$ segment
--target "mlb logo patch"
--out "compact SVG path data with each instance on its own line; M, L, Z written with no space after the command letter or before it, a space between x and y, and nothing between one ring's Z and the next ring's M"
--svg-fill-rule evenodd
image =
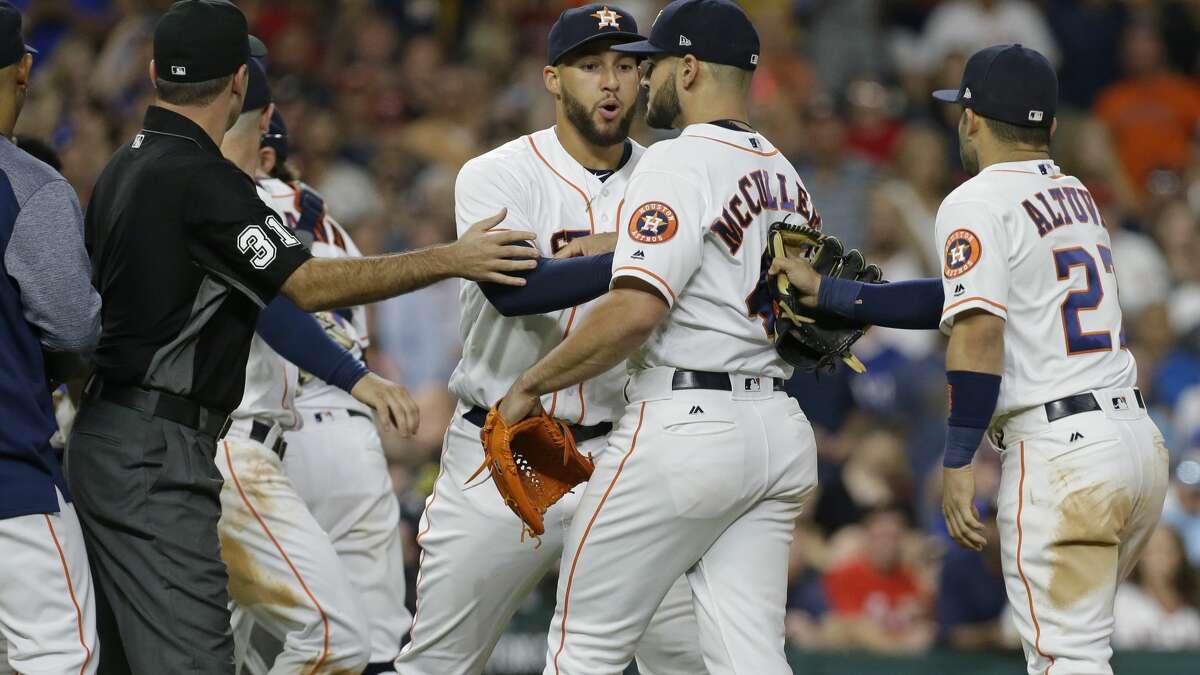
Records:
M746 378L744 382L744 390L748 392L760 392L762 389L761 382L761 378L757 377Z
M187 70L185 66L173 65L171 68L171 74L174 76L187 76Z
M1030 110L1028 114L1028 120L1034 122L1041 122L1044 118L1044 112L1040 110Z
M752 54L750 58L750 64L753 65L757 65L759 60L759 55L757 54Z
M145 138L144 134L138 133L133 140L131 145L132 149L136 149L140 148Z
M1129 405L1126 396L1118 396L1112 398L1112 405L1115 410L1125 410L1129 409Z

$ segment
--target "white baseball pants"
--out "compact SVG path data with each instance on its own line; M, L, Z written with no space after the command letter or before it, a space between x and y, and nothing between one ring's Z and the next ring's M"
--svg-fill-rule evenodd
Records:
M752 378L731 376L731 390L671 390L672 367L635 372L625 390L629 405L609 440L609 450L601 454L565 538L555 617L549 630L546 675L619 675L626 668L657 604L683 573L693 591L704 663L712 675L791 675L784 653L784 621L789 548L795 520L817 480L816 442L807 419L795 401Z
M372 663L390 662L397 656L402 638L409 630L412 618L405 606L406 583L401 539L399 505L393 490L381 441L373 421L367 418L351 415L344 409L316 411L300 409L305 421L301 430L285 433L289 446L283 461L284 470L296 491L330 540L360 598L369 628Z
M22 675L61 675L65 673L85 675L96 672L98 661L95 606L91 576L81 528L73 505L64 501L61 493L57 493L60 509L58 513L29 515L0 519L0 627L0 642L7 643L7 665ZM0 643L0 656L5 645Z
M396 661L396 670L403 675L479 675L505 627L536 584L563 559L563 533L570 526L583 486L566 495L545 514L545 533L538 542L522 534L522 523L503 502L491 479L484 474L468 486L467 479L485 459L477 427L461 417L465 409L461 405L445 436L440 473L421 520L418 536L421 554L412 637ZM655 618L644 640L636 646L639 670L645 675L702 675L705 671L700 655L691 597L679 571L658 597L647 601L647 622ZM580 450L598 459L606 454L604 437L580 445ZM613 560L603 574L615 577L624 573L628 560Z
M1003 422L1002 477L997 511L1007 592L1022 641L1029 675L1111 675L1110 659L1115 587L1130 573L1159 518L1167 489L1169 457L1160 433L1144 409L1137 405L1132 388L1092 391L1103 409L1049 422L1041 405Z
M369 651L366 622L357 594L328 538L284 474L281 460L268 446L245 437L247 423L235 422L217 447L216 462L224 479L219 530L222 554L228 568L230 597L235 606L234 633L239 640L250 634L243 621L250 620L284 643L282 652L274 659L271 675L316 675L322 673L360 672L368 663ZM237 644L238 662L244 658L246 644ZM278 426L264 442L272 444L280 431Z

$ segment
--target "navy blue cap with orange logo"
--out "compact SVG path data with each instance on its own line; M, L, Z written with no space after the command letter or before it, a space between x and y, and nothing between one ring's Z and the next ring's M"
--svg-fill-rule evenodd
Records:
M642 54L669 54L679 56L691 54L701 61L732 66L753 71L758 66L760 42L757 32L749 18L739 6L730 0L675 0L662 9L652 25L648 39L614 47L615 51Z
M569 53L584 45L599 39L609 39L619 42L629 42L642 40L643 36L638 33L637 23L631 14L615 5L603 4L592 4L564 11L552 27L548 39L548 65L555 66Z
M934 91L932 95L937 100L960 104L985 117L1019 126L1047 128L1051 126L1055 117L1058 97L1058 83L1054 68L1041 53L1018 44L1005 44L986 48L972 55L966 64L959 89Z

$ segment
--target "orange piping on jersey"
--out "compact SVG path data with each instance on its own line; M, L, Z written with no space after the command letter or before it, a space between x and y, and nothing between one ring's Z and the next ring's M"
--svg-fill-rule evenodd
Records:
M575 552L569 573L563 601L563 615L561 625L560 643L554 657L553 662L555 673L559 673L558 659L565 646L566 628L570 604L570 596L572 589L574 575L583 549L591 530L622 472L626 462L634 453L639 434L643 423L646 403L642 403L640 408L639 421L632 438L629 450L622 459L617 468L613 477L601 498L587 525Z
M1033 175L1037 175L1036 172L1022 170L1002 169L992 169L992 171L999 172L1006 172L1019 173Z
M1023 440L1020 444L1020 476L1018 490L1018 508L1016 520L1017 532L1016 565L1027 594L1028 606L1035 629L1035 649L1039 655L1049 660L1050 664L1042 674L1048 675L1055 662L1055 658L1043 652L1040 646L1040 627L1034 606L1030 585L1023 571L1021 560L1021 555L1023 543L1023 532L1021 519L1023 510L1023 490L1025 478L1025 460L1024 444Z
M444 457L448 449L449 437L449 429L444 439L442 456L438 474L436 478L424 511L426 522L425 528L415 536L415 541L421 550L418 562L418 574L414 586L417 594L416 596L412 622L409 629L410 642L404 647L404 651L409 651L416 643L416 630L421 608L421 596L420 589L424 568L425 550L421 545L421 540L430 530L432 526L431 507L436 500L438 483L444 470Z
M85 659L80 669L80 675L83 675L92 656L92 650L87 646L84 635L82 614L73 586L72 580L63 549L58 539L53 525L48 515L43 514L50 532L51 538L57 550L61 563L69 595L75 610L80 644L86 653Z
M546 165L549 170L575 190L581 197L584 201L589 219L590 229L591 234L595 234L595 225L591 205L591 201L584 191L556 170L544 157L538 149L531 135L526 137L533 151L538 158Z
M676 295L667 282L660 276L644 268L636 266L623 266L613 270L613 277L617 276L617 272L624 270L635 270L651 276L663 285L671 295L672 301L673 303L676 299Z
M685 136L704 139L720 143L745 152L764 157L774 156L780 152L777 148L770 152L762 152L747 148L742 147L736 144L715 138L694 134L688 134Z
M966 303L974 301L980 301L996 307L1007 314L1007 308L1003 305L978 296L972 296L954 303L944 309L942 313L943 316L952 309Z
M282 557L308 597L316 608L321 619L323 627L323 645L321 653L309 674L317 673L329 656L329 636L330 628L328 618L323 609L309 588L304 579L247 496L234 469L227 441L222 441L228 469L241 499Z

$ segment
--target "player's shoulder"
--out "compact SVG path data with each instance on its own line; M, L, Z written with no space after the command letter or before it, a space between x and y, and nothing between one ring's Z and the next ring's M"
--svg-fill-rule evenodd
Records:
M294 197L296 190L294 186L282 180L272 177L261 177L256 180L259 187L270 195L272 199Z
M636 145L634 156L637 160L636 170L640 172L651 171L660 171L678 174L687 173L697 168L699 163L688 161L684 157L695 157L696 144L694 139L682 135L677 137L658 141L647 147L642 148L640 156L636 152Z
M943 199L940 210L968 205L979 207L1000 207L1005 201L1006 185L1001 184L1012 180L1003 176L998 179L991 173L981 174L972 177L955 188Z
M505 143L466 162L459 171L458 182L492 181L501 178L519 179L528 172L530 164L536 160L535 150L531 140L537 136L553 130L545 130L519 137Z

